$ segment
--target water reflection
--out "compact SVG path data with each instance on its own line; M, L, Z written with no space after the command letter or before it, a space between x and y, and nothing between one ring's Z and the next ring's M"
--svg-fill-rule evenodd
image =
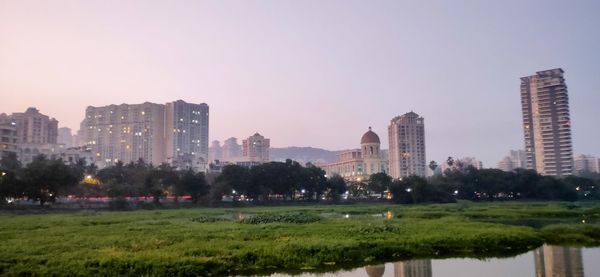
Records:
M477 276L494 277L506 276L517 277L595 277L600 276L600 254L600 248L577 248L545 245L530 252L509 258L495 258L482 260L466 258L460 258L425 260L412 260L358 268L353 270L319 274L309 273L300 274L300 276L338 277L342 276L397 277L427 277L454 276L473 277ZM285 276L280 273L273 276Z
M385 265L378 265L376 266L366 266L365 269L366 272L369 277L382 277L385 271Z
M398 262L394 263L394 277L432 277L432 269L431 260L412 260L410 261Z
M580 248L552 246L545 245L535 250L534 251L534 255L535 271L536 277L583 277L584 275L583 264L581 250Z

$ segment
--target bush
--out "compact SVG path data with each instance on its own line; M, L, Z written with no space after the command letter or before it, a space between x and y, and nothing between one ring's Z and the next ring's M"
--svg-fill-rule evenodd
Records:
M201 223L209 223L221 221L225 221L228 220L224 218L214 217L201 216L193 218L192 217L191 221Z
M290 213L286 214L267 214L255 215L246 217L239 222L249 224L255 224L278 223L290 223L299 224L310 223L315 222L321 220L320 216L312 214L300 213Z

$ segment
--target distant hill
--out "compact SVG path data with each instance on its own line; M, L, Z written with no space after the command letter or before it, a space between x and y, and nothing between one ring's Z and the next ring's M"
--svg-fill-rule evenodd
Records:
M310 147L287 147L285 148L270 148L270 152L271 160L276 161L284 161L287 159L291 159L303 163L309 162L316 163L318 162L323 163L331 163L336 161L337 159L336 155L337 151L331 151L323 149Z

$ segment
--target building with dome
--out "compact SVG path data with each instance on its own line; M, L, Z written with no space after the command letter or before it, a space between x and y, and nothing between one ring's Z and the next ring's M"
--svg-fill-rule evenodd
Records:
M328 177L337 174L348 180L366 180L371 174L380 173L388 173L388 162L385 158L380 148L380 140L378 135L370 129L362 136L359 149L354 149L343 151L338 154L338 159L336 162L322 166Z

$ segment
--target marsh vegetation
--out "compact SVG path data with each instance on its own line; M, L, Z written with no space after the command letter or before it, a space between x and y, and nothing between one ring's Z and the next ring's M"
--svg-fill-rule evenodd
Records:
M5 212L0 215L0 273L10 275L47 275L51 274L78 275L219 275L309 271L328 271L362 265L415 258L508 256L534 249L544 243L592 246L600 245L600 203L592 202L570 203L557 202L547 203L482 203L461 202L450 204L410 205L321 205L290 207L270 207L215 209L204 208L190 209L114 212L85 211L70 213L55 213L19 214Z

